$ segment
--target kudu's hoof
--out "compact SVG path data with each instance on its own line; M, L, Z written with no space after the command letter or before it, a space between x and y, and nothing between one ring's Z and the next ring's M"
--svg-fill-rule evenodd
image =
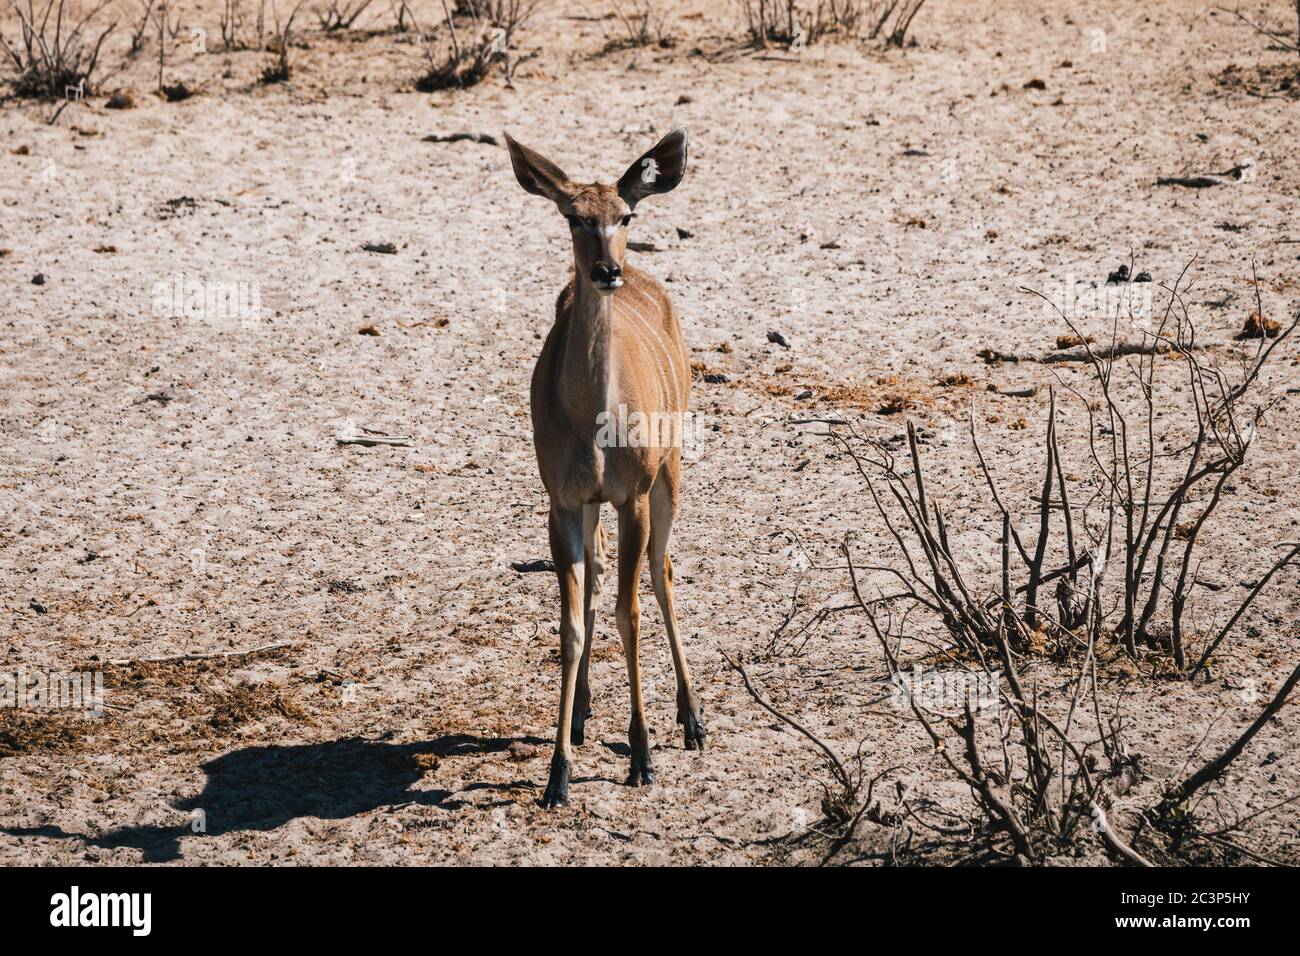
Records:
M650 759L648 755L642 757L633 756L627 784L632 787L650 786L654 783L654 772Z
M573 746L582 746L585 742L585 723L592 715L591 711L588 707L585 711L580 713L575 710L571 724L570 741Z
M706 732L698 713L689 710L685 715L679 717L678 722L682 724L684 729L684 742L686 750L704 750Z
M566 806L568 801L569 782L571 769L571 763L558 756L552 760L547 788L539 805L544 809L549 809Z

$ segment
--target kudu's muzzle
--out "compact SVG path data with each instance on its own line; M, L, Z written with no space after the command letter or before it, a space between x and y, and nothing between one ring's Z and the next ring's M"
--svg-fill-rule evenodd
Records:
M612 291L622 285L621 272L621 267L615 263L604 261L599 261L593 265L590 276L591 282L599 289L603 291Z

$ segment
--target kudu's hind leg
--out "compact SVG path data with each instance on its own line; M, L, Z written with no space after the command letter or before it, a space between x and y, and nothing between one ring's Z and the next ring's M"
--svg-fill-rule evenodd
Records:
M562 674L560 701L555 747L547 787L541 803L544 808L563 806L567 803L569 782L571 772L570 733L582 642L577 567L583 556L583 517L581 509L561 510L552 506L549 524L550 545L560 587L561 607L560 631Z
M628 732L631 760L628 784L634 786L653 783L653 769L651 764L647 723L645 717L640 673L639 650L640 607L637 593L640 570L649 535L648 506L646 498L642 497L628 502L619 509L618 584L616 618L623 644L629 679L631 704L631 718Z
M583 506L585 570L584 615L584 641L578 670L571 733L571 744L582 745L585 741L585 722L591 715L591 696L588 675L595 628L595 611L602 589L606 553L604 532L600 520L600 504Z
M689 750L703 749L706 734L702 723L698 701L695 695L675 616L674 600L673 569L668 547L676 509L677 489L669 473L665 470L657 479L650 493L650 523L649 560L652 583L670 645L677 681L677 722L683 726L685 748Z

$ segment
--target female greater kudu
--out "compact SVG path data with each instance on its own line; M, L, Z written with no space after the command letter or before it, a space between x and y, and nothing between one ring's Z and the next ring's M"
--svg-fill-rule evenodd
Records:
M683 725L687 749L703 748L705 735L674 615L672 565L667 550L679 494L681 428L672 427L666 443L658 428L632 436L622 426L611 436L610 418L681 422L687 413L691 372L678 317L664 289L651 277L624 264L628 227L637 203L647 195L670 191L684 178L688 133L679 127L633 164L616 185L575 183L550 160L506 137L515 176L526 191L552 200L571 227L575 274L558 296L555 322L546 340L532 377L531 406L535 447L541 478L550 498L549 539L560 587L562 681L555 750L543 807L565 805L572 764L569 746L582 744L590 705L588 670L605 557L605 542L599 514L603 502L612 503L619 516L617 621L627 664L631 695L630 786L654 782L639 668L640 611L637 590L642 557L648 551L651 579L670 644L677 680L677 721ZM577 565L585 562L585 592L580 623Z

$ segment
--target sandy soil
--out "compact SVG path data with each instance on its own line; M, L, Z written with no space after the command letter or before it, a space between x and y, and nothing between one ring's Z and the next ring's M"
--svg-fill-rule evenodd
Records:
M103 718L7 713L0 724L0 863L759 863L816 861L821 767L809 746L753 705L720 653L743 653L771 699L848 752L862 739L867 768L956 814L970 803L919 730L882 702L886 665L859 618L834 616L800 650L771 644L800 580L799 620L845 597L836 549L846 533L883 555L884 531L847 459L792 416L837 410L874 435L899 435L908 416L924 429L935 485L972 553L996 560L995 523L961 433L972 404L1008 495L1029 513L1050 371L980 362L978 350L1046 350L1065 329L1019 288L1097 281L1128 260L1168 285L1195 256L1189 306L1220 359L1233 362L1232 336L1255 307L1254 266L1266 314L1283 319L1297 310L1300 103L1284 81L1295 60L1203 2L1120 3L933 2L914 23L917 46L898 52L839 42L761 56L742 46L738 11L709 2L662 3L678 41L672 49L605 49L618 28L603 3L552 2L523 37L516 81L433 95L413 92L421 54L377 6L348 33L307 32L289 85L257 85L265 53L217 51L218 5L204 0L183 16L208 30L210 54L182 49L168 74L203 91L178 104L153 97L153 47L104 86L136 91L137 109L108 110L103 94L66 108L13 100L0 104L0 381L0 670L104 669L109 707ZM555 211L516 186L503 148L478 142L426 143L429 134L509 132L581 177L609 179L675 124L691 128L691 165L682 188L637 210L635 263L668 283L696 360L729 380L695 383L694 408L716 427L690 455L674 548L678 609L710 736L704 753L685 752L675 724L672 665L653 600L646 603L643 666L659 784L626 788L627 681L608 593L592 668L594 709L568 809L541 812L557 694L556 582L509 565L547 556L544 497L531 449L526 386L571 255ZM1202 757L1229 742L1294 665L1300 645L1295 569L1282 573L1225 649L1213 681L1191 685L1113 668L1104 674L1148 774L1121 809L1147 806L1198 749ZM1266 419L1257 449L1209 538L1203 575L1225 586L1198 598L1204 619L1220 618L1300 521L1295 394ZM1299 716L1291 704L1261 733L1221 790L1243 816L1300 791ZM251 320L159 312L158 297L178 276L257 289L262 314ZM1254 821L1247 840L1276 858L1300 863L1300 814L1294 804ZM1226 170L1246 157L1256 162L1249 182L1197 191L1154 186L1156 177ZM341 446L334 439L347 421L412 439L409 448ZM248 650L279 641L290 646L259 655L191 663L106 665L160 655ZM881 861L890 832L867 823L839 860ZM1087 424L1068 406L1061 422L1066 459L1081 460ZM1292 347L1265 384L1271 395L1300 385ZM1066 672L1045 660L1032 673L1049 702ZM988 387L1039 385L1033 398L1000 397Z

